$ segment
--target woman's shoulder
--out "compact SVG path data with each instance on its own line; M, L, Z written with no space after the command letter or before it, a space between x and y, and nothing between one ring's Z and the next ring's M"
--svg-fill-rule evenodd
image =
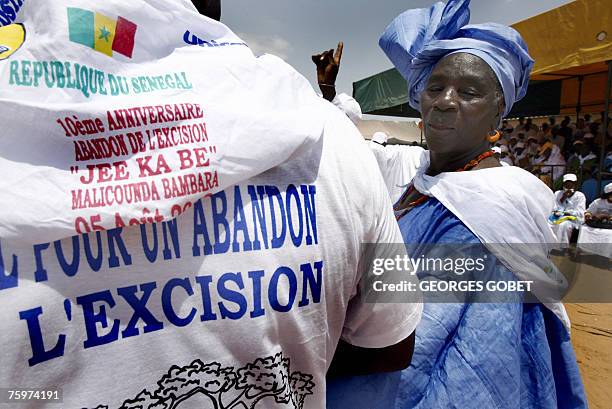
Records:
M543 182L537 177L531 173L517 166L509 166L505 167L500 166L500 167L489 168L479 171L483 173L482 177L486 177L490 183L494 183L504 187L517 188L523 191L534 190L551 195L553 194L552 190Z
M555 195L551 189L541 180L529 172L515 166L500 167L481 170L483 178L488 186L487 190L509 206L522 209L530 213L538 209L546 213L550 211L554 205Z

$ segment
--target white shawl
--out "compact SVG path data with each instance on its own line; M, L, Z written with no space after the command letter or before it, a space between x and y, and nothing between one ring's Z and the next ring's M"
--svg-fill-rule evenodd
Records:
M557 270L547 256L557 240L547 221L554 204L554 193L535 176L517 167L499 167L467 172L449 172L431 176L424 174L429 166L429 154L425 157L413 180L415 187L422 193L436 198L465 224L494 255L521 280L530 280L534 282L532 291L544 304L559 317L569 331L570 323L566 312L561 302L553 302L561 288L567 288L566 278ZM506 245L523 243L517 246Z

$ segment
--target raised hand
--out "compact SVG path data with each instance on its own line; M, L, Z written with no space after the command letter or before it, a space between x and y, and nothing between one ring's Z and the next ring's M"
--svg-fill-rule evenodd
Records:
M332 101L336 94L335 87L336 78L338 74L343 50L343 43L342 41L338 43L335 53L333 49L317 54L313 55L312 59L317 68L317 80L324 98Z

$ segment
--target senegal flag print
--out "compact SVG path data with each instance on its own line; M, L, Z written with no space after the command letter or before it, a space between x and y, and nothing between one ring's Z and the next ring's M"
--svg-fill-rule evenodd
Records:
M134 39L137 28L136 24L120 16L116 19L111 18L99 13L77 8L67 8L68 17L69 35L70 41L84 45L109 56L113 56L113 51L117 52L131 59L134 46Z

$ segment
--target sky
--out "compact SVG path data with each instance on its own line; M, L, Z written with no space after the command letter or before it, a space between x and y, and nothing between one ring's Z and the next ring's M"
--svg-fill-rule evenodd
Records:
M256 54L269 53L281 57L309 80L317 90L316 79L316 70L310 55L333 48L342 40L345 44L339 75L336 83L338 92L352 93L352 83L393 67L378 45L378 38L390 22L403 11L412 8L428 7L434 4L432 0L240 0L222 0L222 22L240 36ZM495 22L509 25L570 2L569 0L471 0L471 23Z

